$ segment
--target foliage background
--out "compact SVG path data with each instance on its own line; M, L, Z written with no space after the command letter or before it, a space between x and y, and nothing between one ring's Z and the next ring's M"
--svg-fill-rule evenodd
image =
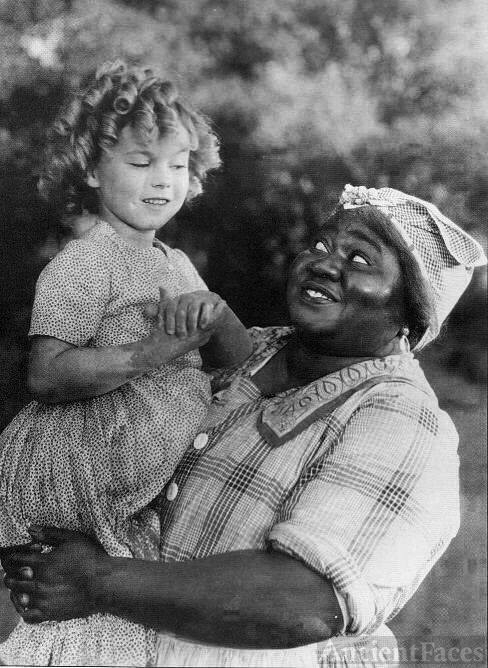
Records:
M486 245L486 217L488 213L488 8L485 0L432 0L420 3L413 0L9 0L0 0L0 226L2 261L0 265L0 427L28 400L25 389L26 336L34 286L39 271L59 247L62 231L58 213L37 199L35 185L46 129L64 98L99 62L121 56L133 63L153 65L179 86L213 120L222 141L224 168L210 179L205 195L165 228L161 237L187 251L213 290L220 292L248 325L284 323L283 284L289 260L303 248L346 182L376 186L388 185L429 199ZM392 626L403 636L468 636L485 632L486 559L484 521L486 476L486 363L485 270L477 270L473 283L452 316L441 341L423 353L422 361L443 405L456 421L460 434L463 527L446 554ZM0 637L12 626L13 618L3 590L0 599Z

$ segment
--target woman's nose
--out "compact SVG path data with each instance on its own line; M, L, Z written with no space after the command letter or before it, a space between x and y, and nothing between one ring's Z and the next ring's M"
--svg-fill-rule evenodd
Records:
M309 269L311 273L317 276L325 276L332 280L339 280L341 275L341 261L333 253L329 253L320 258L316 259L310 264Z

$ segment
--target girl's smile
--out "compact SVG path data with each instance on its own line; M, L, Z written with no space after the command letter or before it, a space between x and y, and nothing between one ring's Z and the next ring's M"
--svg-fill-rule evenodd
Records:
M179 123L175 131L161 136L157 133L144 143L129 125L121 130L119 142L112 148L103 153L98 163L87 179L88 185L97 189L100 207L100 216L105 220L124 238L135 246L143 248L151 246L156 231L165 225L181 208L188 194L189 178L190 137L188 131Z

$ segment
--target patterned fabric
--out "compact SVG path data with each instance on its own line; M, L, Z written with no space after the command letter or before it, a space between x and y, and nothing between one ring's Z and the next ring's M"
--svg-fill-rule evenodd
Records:
M213 402L203 427L209 442L201 449L201 437L186 453L160 500L161 524L161 559L167 561L194 559L235 550L272 548L293 556L330 581L346 602L349 620L347 636L316 646L258 654L254 651L191 645L191 665L346 665L347 661L337 658L340 649L365 642L365 634L387 634L383 623L397 614L454 536L459 523L457 435L449 417L439 409L435 396L411 353L356 364L298 389L265 398L252 380L253 371L287 342L292 330L272 328L254 331L256 351L238 371L215 373ZM185 643L159 635L157 665L189 665Z
M442 323L470 282L474 267L486 264L487 260L480 244L439 211L433 204L390 188L382 188L378 189L352 186L347 184L338 203L346 208L354 208L369 204L377 207L390 218L392 222L404 238L432 289L437 319L429 328L417 346L418 350L438 335Z
M210 385L197 352L192 352L101 396L65 404L48 405L34 401L24 408L0 436L0 545L18 544L30 540L26 527L30 524L50 524L95 534L111 555L157 557L154 531L145 512L136 516L137 532L130 519L146 506L162 489L205 416L210 400ZM159 299L158 287L163 285L170 295L206 288L185 254L157 242L150 249L138 249L125 242L106 222L100 222L81 239L69 243L42 272L37 287L30 334L51 336L78 346L113 346L140 340L151 332L152 322L144 313L145 304ZM143 628L110 616L97 616L88 620L57 624L49 623L34 627L21 624L7 642L0 646L0 658L7 663L83 665L120 664L144 664L152 647Z

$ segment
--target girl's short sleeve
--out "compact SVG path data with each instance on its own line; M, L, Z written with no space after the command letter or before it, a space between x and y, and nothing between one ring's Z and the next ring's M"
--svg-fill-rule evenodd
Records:
M98 329L108 302L110 285L109 262L102 249L83 240L76 240L69 243L42 271L37 282L29 336L41 335L53 337L75 345L87 345Z
M208 290L208 287L187 255L179 249L171 249L171 254L180 276L185 284L183 288L183 292L189 292L203 290Z

